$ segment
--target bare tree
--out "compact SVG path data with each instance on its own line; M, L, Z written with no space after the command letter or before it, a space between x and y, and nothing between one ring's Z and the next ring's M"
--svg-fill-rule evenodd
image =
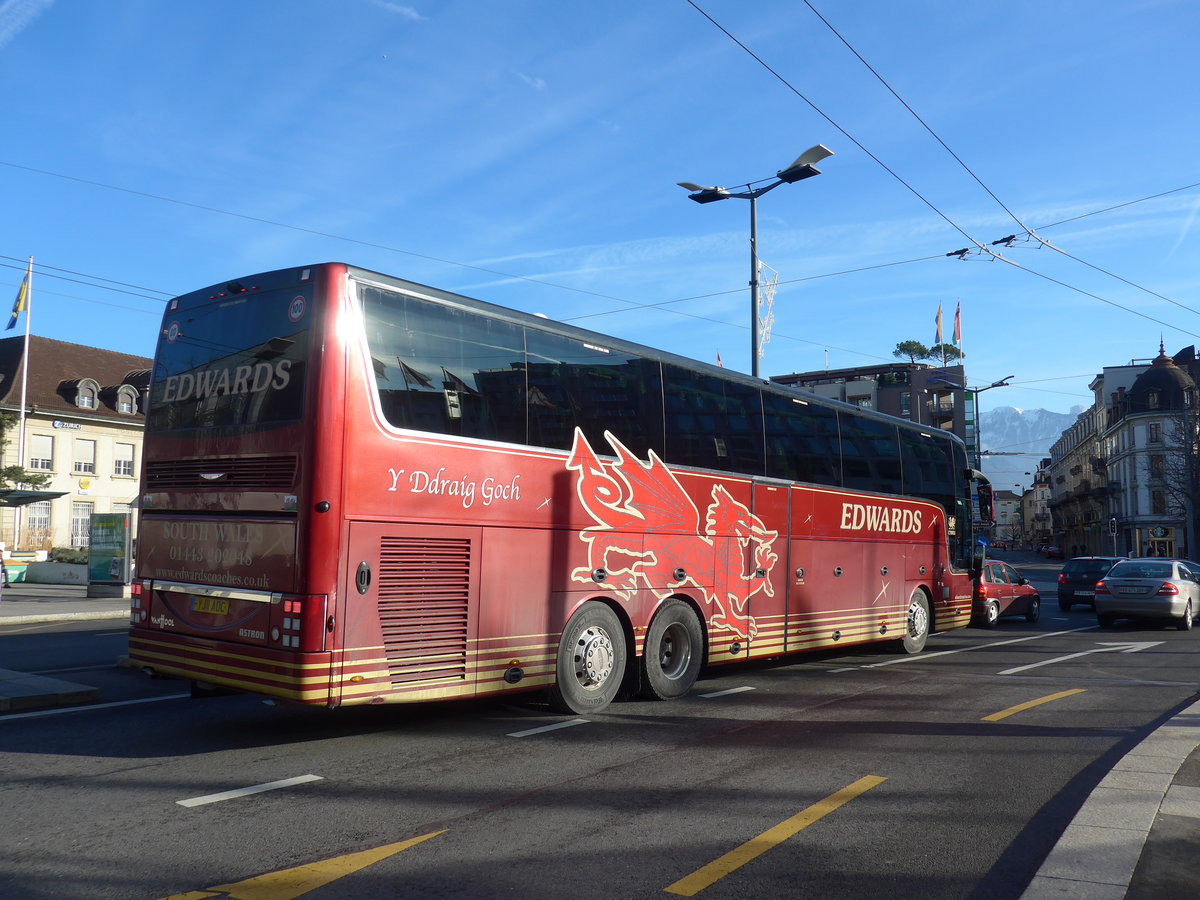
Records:
M1189 402L1181 409L1174 411L1169 418L1170 440L1166 444L1160 463L1155 463L1152 458L1147 464L1151 478L1161 481L1166 495L1169 513L1182 519L1185 525L1185 542L1188 555L1194 557L1200 549L1196 542L1200 532L1200 473L1200 410L1189 396Z

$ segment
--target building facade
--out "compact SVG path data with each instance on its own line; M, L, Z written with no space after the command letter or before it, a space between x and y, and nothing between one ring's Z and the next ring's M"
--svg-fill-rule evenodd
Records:
M1111 493L1111 517L1113 537L1127 555L1190 556L1195 552L1195 536L1187 534L1187 512L1171 483L1173 470L1178 465L1181 443L1180 426L1182 413L1196 408L1196 385L1193 373L1197 368L1193 348L1188 348L1172 359L1160 348L1160 353L1127 391L1114 391L1108 410L1108 419L1103 438L1111 481L1118 488Z
M1179 424L1185 412L1196 409L1196 380L1200 375L1194 347L1186 348L1170 358L1160 343L1158 357L1104 369L1090 384L1095 402L1052 447L1049 468L1053 541L1068 555L1188 556L1196 553L1196 536L1188 534L1188 508L1192 498L1178 498L1179 491L1172 491L1171 474L1181 454Z
M59 547L87 548L89 540L91 514L135 512L138 495L144 413L151 363L150 359L33 336L29 336L27 377L22 370L26 361L24 335L0 339L0 411L13 419L5 434L3 466L21 466L30 472L51 476L49 483L39 490L62 495L0 510L0 541L7 550L46 550ZM24 434L19 429L23 384L25 396Z

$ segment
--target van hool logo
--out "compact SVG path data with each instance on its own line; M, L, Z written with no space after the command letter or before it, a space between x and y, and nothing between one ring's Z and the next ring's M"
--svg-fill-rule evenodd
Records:
M175 628L175 623L173 619L165 615L160 614L151 617L149 622L162 628Z
M574 570L571 577L578 582L592 582L595 569L603 568L608 573L601 586L627 599L639 587L648 588L663 599L687 583L698 589L715 613L709 617L713 628L728 630L745 639L757 634L756 624L748 609L748 600L756 593L774 594L769 577L778 557L771 547L778 535L719 484L712 486L710 503L702 518L695 504L659 457L652 450L646 463L639 462L610 432L604 435L619 459L606 470L578 428L566 469L579 473L576 485L577 497L596 524L585 529L580 537L588 546L588 565ZM694 576L713 571L712 589L700 584ZM742 570L750 547L751 571Z

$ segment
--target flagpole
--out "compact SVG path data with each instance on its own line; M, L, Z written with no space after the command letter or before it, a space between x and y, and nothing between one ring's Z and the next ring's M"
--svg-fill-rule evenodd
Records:
M25 319L25 327L22 360L22 374L17 449L17 466L24 468L25 461L27 389L29 361L29 347L33 270L33 257L30 255L26 274ZM15 518L14 549L19 549L21 544L21 532L23 507L17 506L15 510Z

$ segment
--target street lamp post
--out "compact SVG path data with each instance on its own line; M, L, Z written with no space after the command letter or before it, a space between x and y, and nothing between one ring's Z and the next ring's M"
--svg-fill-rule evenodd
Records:
M759 378L759 266L757 252L757 223L756 202L758 197L782 184L788 184L821 174L814 164L832 155L833 151L820 144L808 149L789 166L777 172L774 179L760 187L753 186L762 182L747 183L745 191L733 192L723 187L706 187L690 182L678 182L680 186L690 191L689 198L698 203L706 203L733 198L750 200L750 233L751 375Z
M1016 376L1011 375L986 386L972 389L964 387L964 392L971 393L973 400L973 414L975 431L974 438L976 462L976 468L982 472L982 453L979 424L979 406L978 395L983 392L994 388L1008 386L1008 382Z

